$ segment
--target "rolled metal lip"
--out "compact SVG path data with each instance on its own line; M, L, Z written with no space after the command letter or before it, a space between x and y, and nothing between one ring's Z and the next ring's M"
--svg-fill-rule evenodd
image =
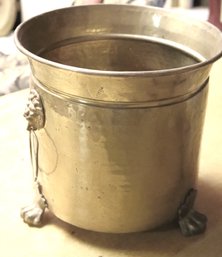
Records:
M18 35L24 24L41 16L45 14L43 14L36 16L25 22L21 24L16 28L14 36L15 43L19 50L27 56L37 61L50 66L57 68L75 72L90 75L104 76L121 77L135 77L139 76L150 77L163 76L182 73L195 70L205 66L211 64L217 60L222 56L222 45L221 47L221 51L213 57L207 60L202 61L198 63L187 66L169 69L165 69L148 71L107 71L84 68L81 68L76 66L72 66L52 61L39 56L26 49L20 42L18 38ZM201 23L216 31L220 34L222 40L222 32L218 28L206 21L200 21L196 19L188 17L191 21L195 23ZM176 16L180 17L180 15L176 13L172 13L172 11L165 9L156 7L140 6L135 7L146 8L156 10L160 12L172 14L175 18ZM83 7L81 6L73 6L51 11L46 13L51 13L61 11L66 9ZM151 36L154 40L154 41L158 42L169 41L163 39L157 38ZM111 6L129 6L127 5L105 4ZM94 6L96 5L83 5L86 7ZM112 34L115 35L115 33Z

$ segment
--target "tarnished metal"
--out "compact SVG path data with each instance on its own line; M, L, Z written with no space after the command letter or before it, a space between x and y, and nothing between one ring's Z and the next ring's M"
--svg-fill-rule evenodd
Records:
M207 217L203 214L193 209L194 202L197 194L197 190L191 189L187 194L183 203L178 210L178 220L181 231L183 235L188 236L196 235L202 233L206 230L207 222Z
M32 19L21 25L16 32L16 44L21 51L28 56L32 70L32 86L41 97L44 106L45 120L44 128L35 131L39 144L39 182L42 186L49 208L56 216L67 222L86 229L105 232L122 233L149 230L171 221L177 217L179 207L190 188L195 188L198 169L198 157L206 103L209 73L212 63L221 56L222 36L219 30L207 23L184 18L163 9L146 7L111 5L95 5L68 8L47 13Z

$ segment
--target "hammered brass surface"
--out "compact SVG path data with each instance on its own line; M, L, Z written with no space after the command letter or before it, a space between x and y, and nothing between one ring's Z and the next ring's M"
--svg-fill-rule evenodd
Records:
M1 202L0 209L1 217L0 221L1 233L1 252L4 257L37 257L41 256L48 257L86 257L96 257L100 256L109 257L202 257L221 257L222 247L221 241L222 235L222 217L221 213L222 205L222 132L222 89L222 78L221 74L222 66L222 58L213 67L210 76L208 101L202 142L198 180L198 194L194 207L208 215L208 222L206 234L189 238L181 236L177 227L173 226L144 233L122 234L110 234L98 233L81 229L61 221L49 212L45 212L42 229L30 227L23 223L19 215L20 208L30 202L33 192L28 140L26 131L27 123L23 116L24 107L30 92L23 90L0 97L0 120L1 124L0 131L1 146L0 151L1 158L0 165L0 196Z
M177 209L189 189L195 186L198 162L198 154L205 107L207 88L205 87L192 98L177 104L152 108L105 108L85 105L62 99L38 89L44 100L46 123L45 128L39 132L39 155L40 177L44 194L53 213L65 221L87 229L106 232L127 232L147 230L173 220L176 216Z
M195 187L198 169L199 150L206 103L208 77L212 63L221 56L222 37L220 31L209 24L183 18L162 9L130 6L99 5L68 8L47 13L32 19L20 26L16 33L16 42L20 50L28 56L33 73L32 84L41 97L45 112L45 127L36 132L39 142L39 180L51 211L63 220L83 228L97 231L117 233L133 232L151 229L171 221L175 218L178 208L190 188ZM108 52L105 45L110 47Z

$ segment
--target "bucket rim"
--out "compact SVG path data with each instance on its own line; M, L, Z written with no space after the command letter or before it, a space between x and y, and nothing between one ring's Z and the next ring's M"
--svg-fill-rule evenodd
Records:
M22 29L26 23L38 18L46 14L50 13L59 12L67 9L74 8L94 8L92 7L101 8L105 8L105 6L116 6L121 7L127 6L131 8L133 7L150 9L154 10L158 10L158 12L167 13L172 15L181 19L181 15L172 11L168 9L156 7L124 4L96 4L92 5L88 4L90 5L72 6L58 9L43 13L32 18L22 23L15 29L14 36L14 40L17 47L25 56L38 62L52 67L77 73L88 75L102 76L123 77L152 77L172 75L183 73L200 69L208 65L210 65L222 57L222 46L220 51L213 57L197 63L186 66L179 67L167 69L152 70L130 71L120 71L100 70L78 67L55 62L39 56L26 49L22 44L19 39L19 34ZM220 35L222 41L222 32L215 26L207 21L199 20L189 16L189 20L195 23L203 24Z

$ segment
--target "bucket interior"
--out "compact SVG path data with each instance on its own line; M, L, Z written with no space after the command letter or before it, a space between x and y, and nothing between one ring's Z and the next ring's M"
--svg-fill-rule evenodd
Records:
M109 71L148 71L169 69L187 66L200 62L197 57L180 49L169 45L144 39L126 38L117 38L113 37L111 38L90 38L65 42L58 43L39 53L40 56L44 58L55 62L77 67L89 69Z
M16 43L20 50L29 57L45 63L49 60L54 61L53 66L57 63L64 64L70 66L94 70L121 72L122 71L154 71L169 70L186 67L190 68L194 64L210 61L214 61L220 57L222 39L220 31L215 28L210 24L189 19L170 12L163 9L143 7L128 5L90 5L62 9L46 13L31 19L20 26L16 32Z

